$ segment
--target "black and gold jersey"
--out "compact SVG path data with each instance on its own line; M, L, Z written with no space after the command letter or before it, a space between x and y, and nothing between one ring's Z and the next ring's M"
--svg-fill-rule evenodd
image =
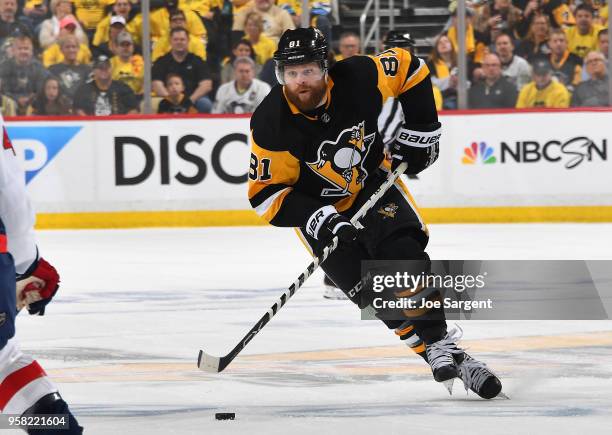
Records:
M303 113L286 98L282 85L274 87L252 116L250 125L252 150L249 177L249 201L258 214L275 226L302 227L314 211L325 205L334 205L339 212L346 211L351 207L360 191L373 179L373 173L384 161L383 143L377 128L377 120L386 98L399 98L408 124L422 125L437 121L428 69L424 62L403 49L393 48L375 56L355 56L337 63L329 70L326 103L311 113Z

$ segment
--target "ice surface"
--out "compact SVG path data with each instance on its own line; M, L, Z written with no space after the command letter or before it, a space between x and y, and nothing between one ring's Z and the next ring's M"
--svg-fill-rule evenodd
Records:
M433 380L427 366L377 321L361 321L358 310L348 302L323 300L320 273L310 280L222 374L210 375L195 368L199 348L218 356L227 353L306 266L310 259L292 231L268 227L245 228L171 229L39 232L41 252L62 273L61 291L43 317L18 316L18 335L23 349L37 358L54 379L89 434L324 434L331 433L406 434L605 434L612 433L612 321L537 322L463 322L464 346L498 372L511 399L487 401L466 393L458 380L452 397ZM432 225L429 252L434 259L612 259L612 224L558 225ZM236 421L214 421L214 412L236 412Z

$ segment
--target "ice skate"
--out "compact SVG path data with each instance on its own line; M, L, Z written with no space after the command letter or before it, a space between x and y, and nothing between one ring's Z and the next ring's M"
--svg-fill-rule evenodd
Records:
M437 382L443 382L451 395L454 379L460 376L459 370L453 357L455 355L464 353L461 349L457 347L456 343L461 337L461 330L453 329L442 339L436 342L430 344L426 344L426 349L427 361L431 367L434 378Z
M458 361L459 375L463 382L466 390L471 390L484 399L491 399L497 397L508 398L502 391L502 385L498 377L483 363L463 352L463 354L454 356Z
M337 287L335 285L325 274L324 279L324 290L323 297L327 299L336 300L348 300L348 297Z

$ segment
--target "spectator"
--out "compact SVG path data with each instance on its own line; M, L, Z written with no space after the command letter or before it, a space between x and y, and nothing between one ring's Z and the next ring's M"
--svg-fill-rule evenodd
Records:
M59 42L55 42L49 46L43 53L42 57L43 65L48 68L53 65L60 63L64 60L64 57L61 50ZM64 37L70 35L74 35L76 38L76 29L77 23L75 19L72 15L66 15L60 22L60 29L59 40ZM92 54L87 44L80 43L77 54L77 63L87 64L91 63Z
M570 26L574 26L576 23L575 17L568 3L572 2L574 0L540 0L541 6L544 13L548 14L550 20L554 27L564 29Z
M217 91L216 100L212 112L215 113L231 113L235 114L252 113L270 91L270 86L264 82L255 78L255 62L249 57L239 57L234 62L235 79L222 85Z
M476 41L474 27L472 23L474 13L471 8L466 8L466 36L465 41L466 51L469 59L473 60L476 49ZM458 52L457 8L457 4L456 0L453 0L449 5L449 11L451 15L450 24L446 31L446 35L449 39L455 52Z
M599 51L603 54L606 59L608 58L608 45L609 43L608 30L609 29L605 28L601 30L600 30L598 34L598 43Z
M104 55L97 57L93 66L93 79L79 87L75 94L73 108L75 114L82 116L105 116L113 114L133 114L138 113L138 101L132 90L128 86L121 82L112 80L112 74L110 60Z
M111 25L111 20L112 16L122 16L125 20L126 25L125 29L132 35L135 45L139 45L142 32L142 15L138 13L132 8L132 4L130 0L115 0L112 6L112 12L104 17L97 26L92 42L92 46L98 46L109 41L109 29Z
M573 53L582 58L589 52L597 50L598 38L598 33L603 27L593 22L593 11L591 7L585 4L580 4L575 11L576 25L565 30L568 38L569 50Z
M183 80L185 87L185 91L200 113L209 113L212 108L212 102L207 96L212 89L212 82L208 66L202 59L188 52L188 34L186 30L181 28L176 28L171 30L170 36L171 52L163 56L154 63L152 73L152 87L156 94L161 97L166 97L168 92L164 84L167 76L171 73L178 74Z
M524 59L518 56L514 55L514 45L510 36L506 34L500 34L495 41L495 45L496 51L502 63L502 74L507 77L511 83L515 84L518 91L531 80L531 68L528 62Z
M549 57L551 65L553 70L553 74L561 84L562 83L571 93L575 86L581 81L582 59L574 54L569 52L567 38L565 32L560 29L553 29L550 37L549 44L551 49L551 53Z
M514 85L507 80L507 78L502 75L501 62L498 55L494 53L490 53L485 56L482 66L484 76L484 80L472 86L469 90L469 108L474 109L499 108L515 108L518 93Z
M608 81L608 77L605 60L606 60L602 53L596 51L592 51L586 55L585 59L586 69L591 79L579 84L572 95L571 106L589 107L608 106L609 102Z
M569 107L570 97L568 90L560 83L553 79L551 64L545 59L539 59L535 61L533 68L533 81L529 83L520 91L517 103L516 108L532 108L536 107L555 108L562 108Z
M433 50L428 59L428 65L431 75L432 84L439 88L442 94L445 109L457 109L457 87L458 83L457 70L457 57L449 38L445 34L441 34L435 42Z
M25 17L17 17L17 11L18 7L17 0L0 0L0 44L18 28L23 32L26 33L32 34L32 27L30 21Z
M264 27L263 19L262 15L257 12L249 12L246 17L245 26L245 35L244 39L248 40L252 45L255 52L256 62L260 65L264 64L273 57L273 55L276 50L276 42L274 41L263 33Z
M72 0L76 9L76 16L83 26L88 35L88 39L93 39L97 26L102 20L104 18L106 5L112 2L108 0Z
M42 49L45 49L57 41L60 35L60 21L65 17L72 14L72 4L70 0L51 0L50 6L52 17L44 21L41 25L39 36L39 42ZM88 44L88 38L80 24L76 22L75 34L82 44Z
M264 24L265 35L272 39L276 44L284 31L288 29L295 29L295 26L288 12L275 5L273 0L254 0L254 3L251 7L245 8L235 15L233 27L232 31L245 32L246 19L250 12L257 12L262 15Z
M608 5L606 2L606 4L602 6L599 10L599 22L602 26L606 27L608 22Z
M192 101L184 94L185 90L183 81L180 75L171 72L167 77L165 83L167 91L167 95L160 101L157 112L158 113L180 114L187 113L196 113L198 112Z
M480 13L476 20L475 30L480 33L489 33L491 28L496 28L506 33L513 35L515 34L515 29L521 20L522 15L521 10L512 5L511 0L494 0L491 5L486 5L480 9Z
M152 55L152 61L155 61L162 56L170 52L170 35L168 32L155 42ZM206 60L206 47L202 39L190 34L189 35L189 40L188 51L201 58ZM180 28L186 28L186 20L185 13L179 9L175 9L170 12L169 21L169 29Z
M331 9L331 5L329 0L309 0L310 16L310 25L318 28L324 35L327 41L332 41L332 35L331 33L332 27L330 19ZM303 0L278 0L277 5L289 13L296 27L300 27L301 23L303 8L302 10Z
M178 9L183 10L186 20L186 24L185 28L189 34L194 36L202 40L206 39L206 31L201 19L197 14L184 5L179 6L179 0L164 0L164 6L156 10L151 13L151 37L153 41L157 41L165 35L169 33L170 30L168 25L171 11Z
M361 44L360 37L356 33L352 32L345 32L340 35L339 42L339 51L340 53L335 56L335 61L340 61L359 54L361 53Z
M95 57L103 56L112 57L118 52L118 48L116 39L118 34L125 30L126 30L126 22L124 17L120 15L110 17L110 25L108 29L108 38L106 42L102 42L101 44L93 46L93 53Z
M46 0L27 0L24 5L23 11L23 15L29 19L32 27L34 29L38 28L47 17L49 11Z
M132 36L126 30L117 35L118 54L111 58L112 79L122 82L130 87L137 97L142 97L143 93L144 67L144 60L142 56L138 54L134 54L134 45Z
M2 92L17 102L19 115L24 115L34 96L40 89L48 73L40 62L33 57L33 43L30 37L26 35L19 35L13 39L13 58L5 61L0 69L0 82L2 86Z
M525 39L520 42L515 53L529 62L533 62L535 57L542 56L548 56L550 53L550 48L548 44L550 29L549 19L546 15L540 14L536 14L533 19L528 33Z
M40 115L55 116L68 115L72 114L72 101L62 91L59 80L51 75L45 80L42 88L37 94L28 110L28 115Z
M540 5L540 0L513 0L513 5L522 11L520 19L515 28L516 36L521 39L525 38L531 26L532 19L538 14L542 13Z
M17 104L14 100L7 96L0 93L0 113L5 117L9 117L16 116L18 111L17 108Z
M63 56L63 62L53 65L49 68L49 72L53 75L58 78L64 92L68 97L73 98L76 91L88 78L92 71L91 66L78 62L79 45L78 38L74 35L70 34L61 38L59 42L61 52Z
M233 63L236 58L241 57L249 57L255 61L255 54L252 45L248 40L243 39L236 42L233 47L229 58L224 59L220 75L222 85L223 84L233 80L234 74ZM257 76L261 71L261 66L256 63L254 68Z

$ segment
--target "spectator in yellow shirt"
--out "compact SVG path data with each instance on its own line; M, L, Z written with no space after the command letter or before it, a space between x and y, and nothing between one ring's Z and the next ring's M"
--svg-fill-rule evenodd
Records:
M277 46L274 41L263 33L264 29L263 17L257 12L251 11L246 17L245 25L244 29L245 33L244 39L248 40L252 45L256 55L256 60L257 64L262 65L272 58Z
M552 70L550 63L547 59L538 59L533 66L533 81L524 86L521 90L517 101L516 108L534 108L538 107L549 108L564 108L569 107L570 99L570 94L564 85L553 79Z
M73 0L76 11L76 16L82 24L90 39L93 38L97 26L104 17L105 15L105 7L110 4L113 0Z
M291 17L287 11L275 5L273 0L254 0L253 6L244 9L235 15L232 31L245 31L246 19L251 12L258 12L263 18L265 31L265 35L271 39L276 44L285 30L290 29L296 29Z
M598 46L598 34L602 26L593 22L593 9L589 6L585 4L581 4L576 8L575 13L576 25L566 29L570 51L582 58L589 52L597 50Z
M125 19L126 25L126 30L131 34L134 39L134 44L139 45L142 33L142 15L134 13L130 0L115 0L115 1L112 7L112 12L104 17L98 25L91 45L97 46L109 41L109 33L110 23L112 16L121 16Z
M116 40L117 35L126 29L126 22L124 17L120 15L113 15L110 20L110 26L108 29L108 37L107 41L92 47L94 58L96 58L103 55L109 58L113 57L118 51Z
M42 61L44 66L48 68L53 65L58 64L64 61L64 56L58 42L56 42L48 47L42 54ZM60 21L60 31L59 35L60 39L68 35L72 35L76 36L76 29L77 24L76 20L72 15L68 15ZM87 64L91 63L92 54L89 48L86 44L80 43L77 55L77 62L81 64Z
M170 37L168 33L155 42L152 55L152 60L155 61L162 56L170 52L171 48L170 41ZM206 48L202 39L190 34L189 39L188 51L205 60L206 60ZM171 12L169 20L169 29L180 28L186 28L186 19L184 11L177 9Z
M110 61L112 72L112 79L123 82L130 87L136 96L142 96L143 92L144 68L144 61L142 56L134 53L134 44L132 36L128 32L124 30L117 37L118 52L116 56L112 57Z
M170 11L177 9L181 9L185 13L186 23L185 28L189 34L204 40L206 37L206 31L201 19L197 14L185 6L179 6L178 0L164 0L164 6L156 10L151 12L150 18L151 24L151 37L154 42L170 32L170 29L168 24L170 19Z

